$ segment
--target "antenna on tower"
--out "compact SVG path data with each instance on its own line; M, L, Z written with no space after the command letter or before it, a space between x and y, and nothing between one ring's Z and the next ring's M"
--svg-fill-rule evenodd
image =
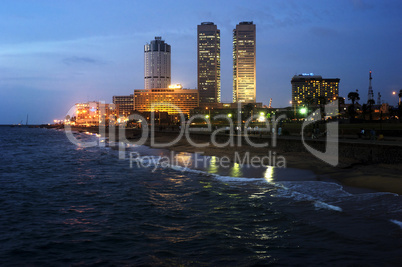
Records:
M272 98L270 98L269 107L270 108L272 108Z
M374 100L374 95L372 87L372 72L370 69L369 74L369 82L368 97L368 101L370 100Z

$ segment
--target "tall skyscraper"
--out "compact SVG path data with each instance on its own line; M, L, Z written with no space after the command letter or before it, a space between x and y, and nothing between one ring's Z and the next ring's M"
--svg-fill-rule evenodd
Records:
M197 60L198 86L200 103L219 103L221 100L221 90L220 67L220 31L214 23L210 22L203 22L197 26L197 49L198 55Z
M168 88L171 82L171 46L166 43L161 37L155 37L155 40L153 40L148 44L144 45L144 83L145 89L160 88Z
M256 102L256 25L251 22L240 22L233 31L233 102L244 102L249 103Z

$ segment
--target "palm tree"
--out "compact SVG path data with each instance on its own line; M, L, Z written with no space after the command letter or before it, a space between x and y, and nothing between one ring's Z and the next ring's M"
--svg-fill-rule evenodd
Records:
M399 95L399 104L397 105L401 106L402 90L402 88L399 92L398 97Z
M359 94L357 89L356 92L350 92L348 95L348 99L352 101L352 108L349 109L349 113L352 119L353 117L354 119L355 111L355 101L361 100L360 99Z
M356 92L350 92L348 95L348 99L352 101L352 105L354 106L355 102L356 101L360 100L359 94L357 89Z

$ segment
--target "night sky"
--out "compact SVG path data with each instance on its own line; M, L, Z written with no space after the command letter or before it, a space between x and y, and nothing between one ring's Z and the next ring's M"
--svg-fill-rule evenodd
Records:
M31 123L47 123L62 117L75 103L93 100L104 100L111 104L113 95L128 95L144 87L143 45L160 35L172 48L172 83L180 83L186 88L196 88L197 84L197 34L197 25L205 21L215 22L221 31L222 100L229 103L232 99L232 31L240 21L253 21L257 28L257 101L268 105L270 97L274 107L288 106L291 99L291 79L293 75L304 72L318 74L328 78L340 78L340 95L346 97L349 92L358 89L361 96L361 102L367 102L368 80L369 69L373 70L373 87L375 99L380 91L385 102L395 105L398 100L391 92L402 90L402 1L366 1L360 0L324 1L171 1L18 1L0 1L0 68L1 124L15 124L25 120L28 113Z

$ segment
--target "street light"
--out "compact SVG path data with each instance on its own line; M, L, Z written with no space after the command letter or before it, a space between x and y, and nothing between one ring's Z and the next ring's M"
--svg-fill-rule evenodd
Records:
M299 112L300 114L305 115L307 112L307 108L304 107L300 109Z
M401 99L400 94L399 95L395 90L394 92L393 90L392 95L399 96L398 106L401 105ZM402 90L400 90L400 92L401 94Z
M260 114L258 115L260 115L258 119L259 122L265 122L266 118L265 117L265 113L264 112L260 112Z

